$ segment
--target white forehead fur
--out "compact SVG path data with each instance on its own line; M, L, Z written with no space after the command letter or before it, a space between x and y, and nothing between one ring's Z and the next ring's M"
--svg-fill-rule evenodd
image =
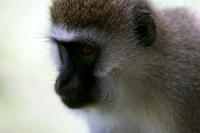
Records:
M52 38L54 38L61 41L73 41L74 40L76 35L75 34L73 31L68 32L65 30L66 29L60 26L56 25L54 27L53 25L50 36Z

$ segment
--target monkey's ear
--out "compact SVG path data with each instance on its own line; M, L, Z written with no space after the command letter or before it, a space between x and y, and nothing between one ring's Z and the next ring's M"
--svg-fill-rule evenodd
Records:
M136 15L134 17L134 28L133 30L136 35L137 38L142 46L147 47L151 46L154 42L156 38L156 26L153 19L151 15L148 11L144 10L139 10L141 11L138 11Z

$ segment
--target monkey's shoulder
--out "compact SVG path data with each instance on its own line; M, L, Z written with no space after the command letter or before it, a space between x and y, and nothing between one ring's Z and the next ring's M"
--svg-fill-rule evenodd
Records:
M163 49L173 55L177 55L178 58L178 56L183 57L186 59L190 59L194 58L196 59L200 59L200 14L191 12L184 8L176 8L172 9L167 9L159 11L157 15L157 22L156 22L158 26L158 39L157 39L159 43L158 45L164 45Z
M200 71L200 14L192 12L184 8L175 8L171 9L167 9L161 10L157 12L157 18L158 18L156 22L158 27L157 28L158 32L156 45L161 51L165 61L169 64L176 76L177 75L178 75L182 78L188 79L192 78L198 80L200 80L200 75L199 77ZM199 82L198 85L200 85Z

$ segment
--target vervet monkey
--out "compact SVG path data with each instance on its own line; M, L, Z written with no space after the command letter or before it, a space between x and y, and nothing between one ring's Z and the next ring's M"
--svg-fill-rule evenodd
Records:
M65 105L76 112L77 110L88 118L88 124L92 133L200 133L200 21L199 16L188 12L186 9L181 8L156 11L147 0L54 0L51 9L50 8L52 25L50 36L53 46L53 52L56 56L58 67L60 72L55 85L55 89Z

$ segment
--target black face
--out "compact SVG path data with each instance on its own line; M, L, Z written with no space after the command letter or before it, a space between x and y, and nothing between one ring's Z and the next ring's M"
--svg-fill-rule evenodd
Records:
M62 100L68 107L73 108L80 108L94 103L97 102L99 96L98 95L97 83L97 79L94 75L94 69L99 53L99 49L90 43L86 42L63 42L55 40L58 46L62 66L60 70L60 73L57 79L55 86L56 91L59 96L60 94L60 96Z

